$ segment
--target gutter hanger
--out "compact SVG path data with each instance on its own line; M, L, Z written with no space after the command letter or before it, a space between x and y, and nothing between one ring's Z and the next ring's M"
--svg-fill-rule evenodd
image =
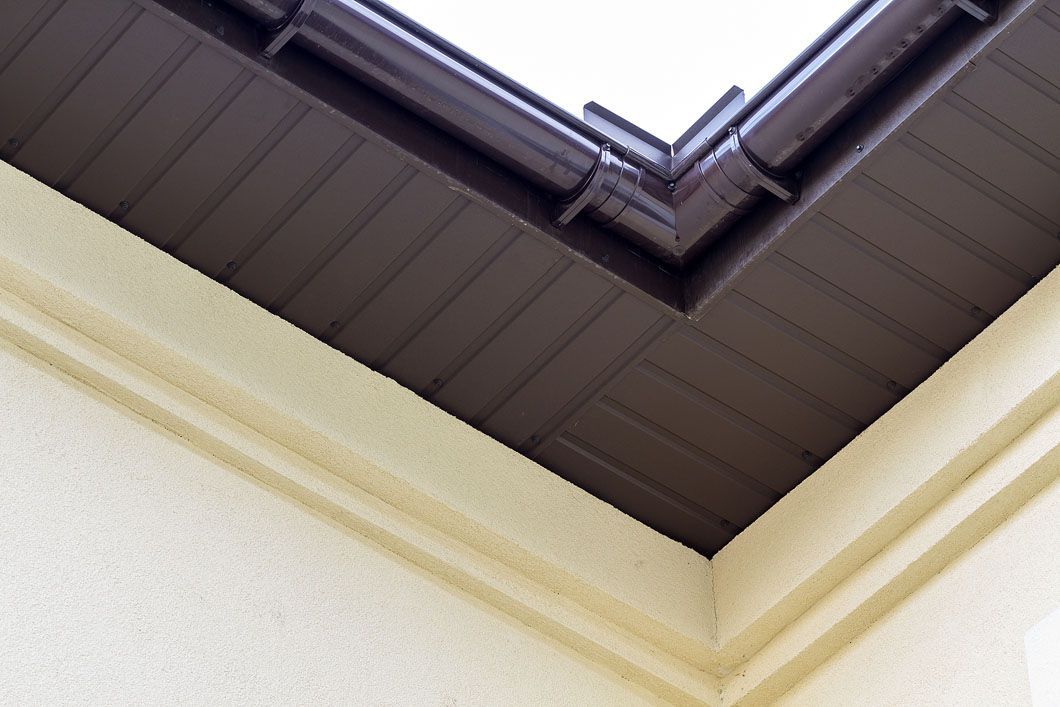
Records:
M802 160L965 11L983 21L991 21L995 9L989 0L861 0L747 105L735 86L673 145L668 145L593 103L586 106L585 121L570 115L377 0L227 0L266 30L263 53L270 57L292 41L514 171L557 198L556 225L561 227L581 213L621 235L655 257L675 267L692 261L768 193L793 204L800 195L795 175Z

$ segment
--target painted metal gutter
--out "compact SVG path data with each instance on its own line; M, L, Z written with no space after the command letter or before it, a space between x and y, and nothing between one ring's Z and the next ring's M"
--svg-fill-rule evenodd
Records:
M673 145L665 145L591 104L582 122L376 0L227 0L265 29L263 52L271 56L291 41L374 88L555 196L558 202L554 223L561 226L583 213L668 264L681 265L694 259L769 193L793 204L798 198L797 170L807 155L965 11L989 21L986 5L968 0L862 0L747 105L738 90L729 94Z

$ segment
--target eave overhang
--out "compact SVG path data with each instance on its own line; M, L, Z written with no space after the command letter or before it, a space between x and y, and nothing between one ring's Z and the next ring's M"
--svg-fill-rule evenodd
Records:
M1057 481L1060 465L1060 271L1049 275L927 381L710 560L669 540L434 407L403 387L348 358L7 164L0 167L0 348L213 460L209 474L233 471L291 502L418 572L636 685L667 702L725 707L773 701L913 595ZM93 489L91 473L73 462L70 471L83 474L74 488Z
M1055 72L1060 13L1055 2L1004 2L993 26L962 17L801 164L801 198L794 206L768 199L681 270L666 264L583 216L555 227L556 198L509 169L293 44L265 59L260 28L228 7L184 0L33 1L8 8L0 39L0 156L245 296L659 530L710 556L931 374L1060 261L1058 106L1060 79Z
M860 0L747 104L735 86L671 145L593 103L586 106L585 119L580 121L380 2L324 0L232 0L228 3L250 17L259 28L261 55L270 59L293 43L374 88L437 127L518 174L557 200L551 221L560 228L582 213L667 266L679 270L699 257L768 194L790 204L799 200L798 171L803 160L851 115L956 22L967 14L986 24L997 20L996 3L943 0ZM602 45L623 41L615 34L604 32Z

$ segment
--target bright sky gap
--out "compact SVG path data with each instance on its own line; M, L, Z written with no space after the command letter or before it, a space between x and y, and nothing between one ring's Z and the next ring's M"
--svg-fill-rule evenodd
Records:
M666 141L673 141L732 85L741 86L749 98L803 50L851 5L851 0L814 0L805 3L786 0L747 0L724 2L717 0L672 0L664 4L623 0L537 0L531 3L510 3L487 0L389 0L392 7L580 118L583 104L593 100Z

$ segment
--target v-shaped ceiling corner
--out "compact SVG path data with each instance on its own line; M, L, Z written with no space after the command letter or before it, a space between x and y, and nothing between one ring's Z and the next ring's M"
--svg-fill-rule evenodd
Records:
M866 0L856 5L764 92L757 104L742 111L731 98L708 113L707 125L694 125L676 152L629 125L620 126L613 115L601 123L599 110L588 112L589 122L576 121L544 100L376 0L229 0L232 4L268 30L262 50L270 58L292 42L416 112L423 118L545 190L560 202L553 223L563 227L579 212L613 230L662 263L679 268L696 259L768 192L791 204L798 199L798 184L793 176L800 163L848 117L962 15L961 5L937 0ZM649 146L659 153L653 158L644 154Z
M0 7L0 157L287 320L373 368L668 536L710 556L916 386L1060 261L1060 40L1060 5L1029 0L1006 2L995 26L961 20L807 159L799 204L765 203L681 272L671 271L582 217L560 230L549 224L555 203L546 193L370 88L292 45L267 62L259 56L262 38L249 20L224 6L191 0L29 0Z

